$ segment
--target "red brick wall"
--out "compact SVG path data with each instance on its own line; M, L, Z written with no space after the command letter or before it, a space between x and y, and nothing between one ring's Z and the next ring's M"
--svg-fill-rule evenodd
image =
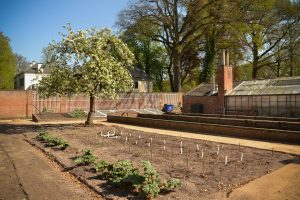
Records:
M0 118L4 119L17 118L26 118L31 117L32 113L32 100L33 96L32 91L0 91Z
M183 112L188 113L192 112L191 111L191 105L196 103L199 104L203 104L203 113L209 114L220 113L221 113L221 106L219 102L219 97L217 96L184 96L183 99Z
M70 98L57 96L45 99L41 98L35 91L13 91L0 91L0 119L23 118L30 118L33 113L37 113L42 112L44 108L52 112L59 113L72 112L76 108L80 108L88 111L89 107L89 97L82 95L76 95ZM171 104L178 105L180 102L182 105L182 99L183 93L130 93L126 94L121 94L119 99L114 100L104 99L96 99L96 110L127 109L138 109L149 108L162 109L164 104Z

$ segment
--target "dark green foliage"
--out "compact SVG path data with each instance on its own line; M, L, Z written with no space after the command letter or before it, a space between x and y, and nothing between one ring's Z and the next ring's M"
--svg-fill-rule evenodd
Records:
M74 159L74 163L77 164L82 164L86 165L94 163L96 160L96 156L93 155L91 150L90 149L87 149L83 150L83 155L79 156L78 157Z
M69 116L72 118L80 118L85 117L88 115L83 111L85 110L81 109L76 108L72 113L69 113Z
M16 64L15 57L10 46L9 42L9 38L5 36L1 31L0 33L0 90L3 89L13 89L14 87L14 76L16 68Z
M65 142L62 138L50 136L48 132L43 132L39 133L36 137L37 140L42 142L46 143L46 147L56 147L62 150L66 149L69 145L69 144Z

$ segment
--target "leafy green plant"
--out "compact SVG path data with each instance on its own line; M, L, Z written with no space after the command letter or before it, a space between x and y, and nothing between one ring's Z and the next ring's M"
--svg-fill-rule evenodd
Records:
M163 186L165 189L172 190L176 188L181 186L181 183L179 179L172 179L165 181L165 182Z
M113 166L108 172L109 176L108 179L111 183L116 184L122 184L128 182L127 177L136 174L138 174L138 170L135 168L133 166L132 162L129 160L119 160L117 164L113 165Z
M130 160L121 160L115 164L111 164L102 160L94 165L94 169L98 172L102 173L109 182L115 185L130 184L140 195L145 197L149 199L156 197L160 193L161 189L173 190L173 189L182 185L178 179L172 179L165 181L162 183L160 179L159 175L156 169L152 165L149 161L142 161L143 169L143 173L139 172L138 168L135 168Z
M53 111L47 108L43 108L42 113L49 113Z
M37 140L43 142L48 142L51 137L48 132L41 132L35 137L36 139Z
M82 164L86 165L90 164L95 163L96 159L96 156L93 155L91 150L90 149L86 149L84 150L83 151L83 155L79 156L78 157L74 159L74 163L77 164Z
M69 144L65 142L62 138L50 136L48 132L43 132L39 133L36 137L36 140L46 143L46 147L56 147L62 150L66 149L69 145Z
M85 110L81 109L76 108L73 112L69 113L69 116L72 118L80 118L85 117L88 115L83 111Z
M105 162L107 161L101 160L99 161L98 162L94 164L93 169L95 169L96 172L107 173L113 166L112 164Z

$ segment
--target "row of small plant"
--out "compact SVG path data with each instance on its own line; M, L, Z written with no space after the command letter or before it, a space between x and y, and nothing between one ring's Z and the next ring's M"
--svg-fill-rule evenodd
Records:
M63 140L63 139L59 137L55 137L48 134L50 133L46 132L40 132L36 137L37 140L41 142L46 143L46 147L56 147L60 149L61 150L62 150L66 149L69 145L68 143Z
M82 155L77 157L74 161L76 164L87 165L91 165L94 170L98 173L112 185L121 186L130 185L133 189L133 191L138 192L139 196L149 199L156 197L162 190L172 190L177 187L181 185L180 179L171 179L166 181L162 181L159 176L159 174L149 161L145 160L141 161L143 168L142 172L137 168L135 168L130 160L120 160L115 164L107 162L103 160L97 161L97 157L92 154L91 150L87 149L83 151Z

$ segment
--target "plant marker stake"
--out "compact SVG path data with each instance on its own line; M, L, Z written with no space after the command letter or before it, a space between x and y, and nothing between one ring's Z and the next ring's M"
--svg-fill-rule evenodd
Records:
M183 145L182 141L181 140L180 145L181 149Z
M151 143L149 141L148 146L151 147Z
M227 165L227 160L228 162L227 157L227 156L225 156L225 165Z
M180 150L180 154L183 154L183 150L181 146Z
M166 150L165 144L163 147L164 151Z
M110 137L110 133L109 131L107 137L109 138Z
M197 151L199 151L199 145L198 144L196 145Z
M130 132L129 134L130 138L132 135Z
M205 167L204 162L205 162L203 158L202 161L202 171L203 177L205 172Z
M151 138L150 139L152 144L153 139Z
M219 155L220 146L218 145L217 151L217 155Z
M141 136L139 134L139 139L141 139Z
M114 129L114 136L116 133L116 129Z
M201 159L203 159L204 155L204 149L202 147Z
M126 137L125 139L127 143L128 139L128 138Z
M136 146L137 144L137 139L135 142Z
M240 159L242 163L243 161L243 153L241 153L241 159Z
M164 138L164 146L166 144L166 140Z

